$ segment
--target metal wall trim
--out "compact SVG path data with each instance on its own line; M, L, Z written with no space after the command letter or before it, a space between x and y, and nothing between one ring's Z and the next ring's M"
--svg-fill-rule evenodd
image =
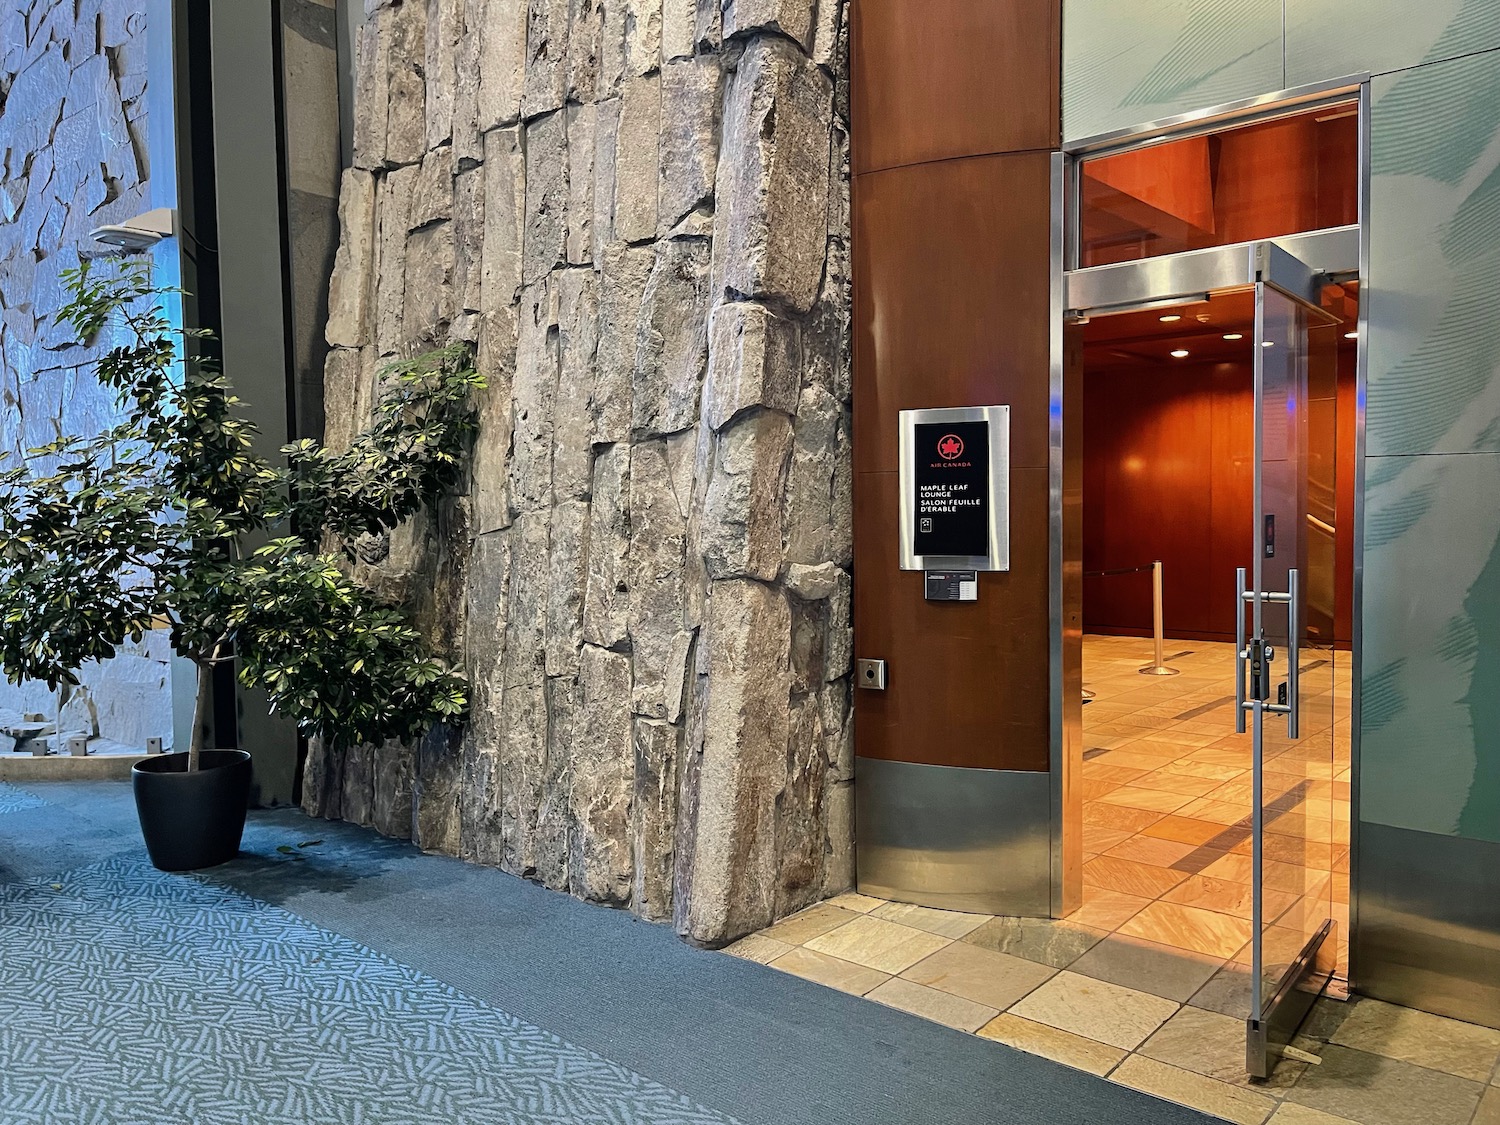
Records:
M1287 256L1295 260L1296 272L1305 266L1319 274L1348 275L1360 269L1360 227L1355 225L1119 263L1073 270L1066 274L1066 312L1100 316L1111 312L1134 311L1145 305L1202 299L1212 292L1252 286L1269 266L1272 273L1287 272ZM1279 281L1273 276L1265 278L1305 303L1312 294L1295 291L1298 281Z
M1070 761L1065 712L1064 622L1066 614L1064 581L1064 378L1065 263L1068 198L1073 182L1069 160L1063 152L1054 152L1051 161L1051 220L1049 233L1051 261L1049 345L1049 699L1050 825L1049 838L1051 879L1050 914L1060 918L1081 904L1081 872L1069 872L1067 841L1069 798L1078 781L1073 772L1082 763Z
M856 758L856 832L858 891L877 897L956 911L1046 917L1051 909L1048 773L965 768L860 758Z
M1351 990L1358 987L1360 916L1360 781L1362 690L1362 653L1364 578L1366 403L1368 390L1370 326L1369 317L1371 218L1371 88L1368 80L1361 85L1359 97L1359 166L1360 174L1358 212L1360 220L1359 265L1360 289L1357 321L1352 550L1353 569L1351 618L1350 707L1350 830L1347 976Z
M1369 79L1369 73L1359 73L1328 81L1293 87L1118 129L1063 143L1063 151L1073 155L1112 154L1163 142L1291 115L1327 103L1351 100Z

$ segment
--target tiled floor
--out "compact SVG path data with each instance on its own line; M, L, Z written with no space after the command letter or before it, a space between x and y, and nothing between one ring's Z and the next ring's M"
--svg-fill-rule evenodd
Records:
M1244 1075L1244 1014L1248 1010L1249 868L1248 739L1233 733L1232 651L1192 641L1168 646L1178 677L1141 677L1142 641L1094 636L1086 639L1084 673L1095 699L1085 707L1085 895L1081 909L1064 921L950 913L849 894L810 908L730 947L729 952L1250 1125L1500 1125L1500 1032L1362 999L1321 999L1297 1044L1321 1062L1286 1060L1267 1084L1251 1083ZM1268 881L1279 896L1267 901L1283 936L1300 944L1304 918L1346 915L1348 756L1346 690L1331 677L1335 665L1304 654L1304 738L1292 744L1269 725L1267 782L1276 799L1268 815Z

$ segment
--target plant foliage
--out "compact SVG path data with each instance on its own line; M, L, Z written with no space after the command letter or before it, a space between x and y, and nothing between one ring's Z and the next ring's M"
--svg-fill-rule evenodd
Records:
M218 366L201 352L202 333L174 329L163 315L147 266L133 266L101 279L86 264L63 275L72 298L63 313L87 343L107 332L124 341L97 360L96 378L117 395L121 421L98 435L63 438L0 467L0 666L12 682L76 683L80 664L113 656L119 645L169 624L173 649L199 668L199 732L212 667L234 660L241 683L265 689L274 708L334 749L418 736L435 722L461 719L467 704L464 678L430 655L401 612L352 579L342 562L359 536L389 532L460 483L476 420L470 397L482 385L466 346L457 345L394 364L382 371L382 394L372 422L343 453L303 440L282 448L283 465L255 453L257 432Z

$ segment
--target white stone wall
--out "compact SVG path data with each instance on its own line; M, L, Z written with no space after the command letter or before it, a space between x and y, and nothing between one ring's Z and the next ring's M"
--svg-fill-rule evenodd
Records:
M847 58L844 0L664 0L367 0L358 38L355 158L341 189L343 236L331 289L326 405L329 440L342 443L367 416L381 359L452 339L472 340L488 383L469 494L395 542L364 576L417 609L430 635L471 670L474 712L463 734L331 760L315 751L307 772L307 805L656 919L671 919L691 941L722 943L852 883L851 577Z
M78 249L94 247L87 232L147 210L146 31L141 5L124 0L12 0L0 6L0 340L0 451L10 458L69 433L94 433L116 421L113 398L77 367L114 342L102 339L93 351L72 347L73 329L56 315L67 299L58 279L62 270L78 265ZM63 727L142 747L147 737L172 735L168 648L163 634L126 647L114 660L82 669L83 686L67 695ZM59 700L41 684L8 685L0 681L0 715L23 710L52 714Z

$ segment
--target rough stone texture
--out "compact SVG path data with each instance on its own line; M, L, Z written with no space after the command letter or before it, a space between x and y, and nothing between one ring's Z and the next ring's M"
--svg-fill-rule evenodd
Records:
M146 21L141 5L123 0L79 0L75 3L17 0L0 10L0 456L10 458L64 435L95 433L119 421L112 393L74 371L124 340L105 333L89 347L76 347L73 328L58 316L68 299L59 276L79 264L80 255L107 251L87 236L95 226L121 222L148 209ZM169 647L165 633L152 633L137 644L125 644L113 659L81 668L81 686L55 694L42 683L0 684L0 718L17 718L26 711L60 716L64 733L84 733L143 748L147 737L173 738Z
M309 755L308 810L343 817L675 926L692 941L719 945L849 885L852 878L848 183L843 4L824 0L381 0L357 31L356 167L342 187L343 244L331 293L327 400L330 434L345 442L370 410L380 363L448 339L471 340L485 378L469 491L360 574L417 607L438 648L461 654L472 681L472 716L463 731L436 734L417 747Z

